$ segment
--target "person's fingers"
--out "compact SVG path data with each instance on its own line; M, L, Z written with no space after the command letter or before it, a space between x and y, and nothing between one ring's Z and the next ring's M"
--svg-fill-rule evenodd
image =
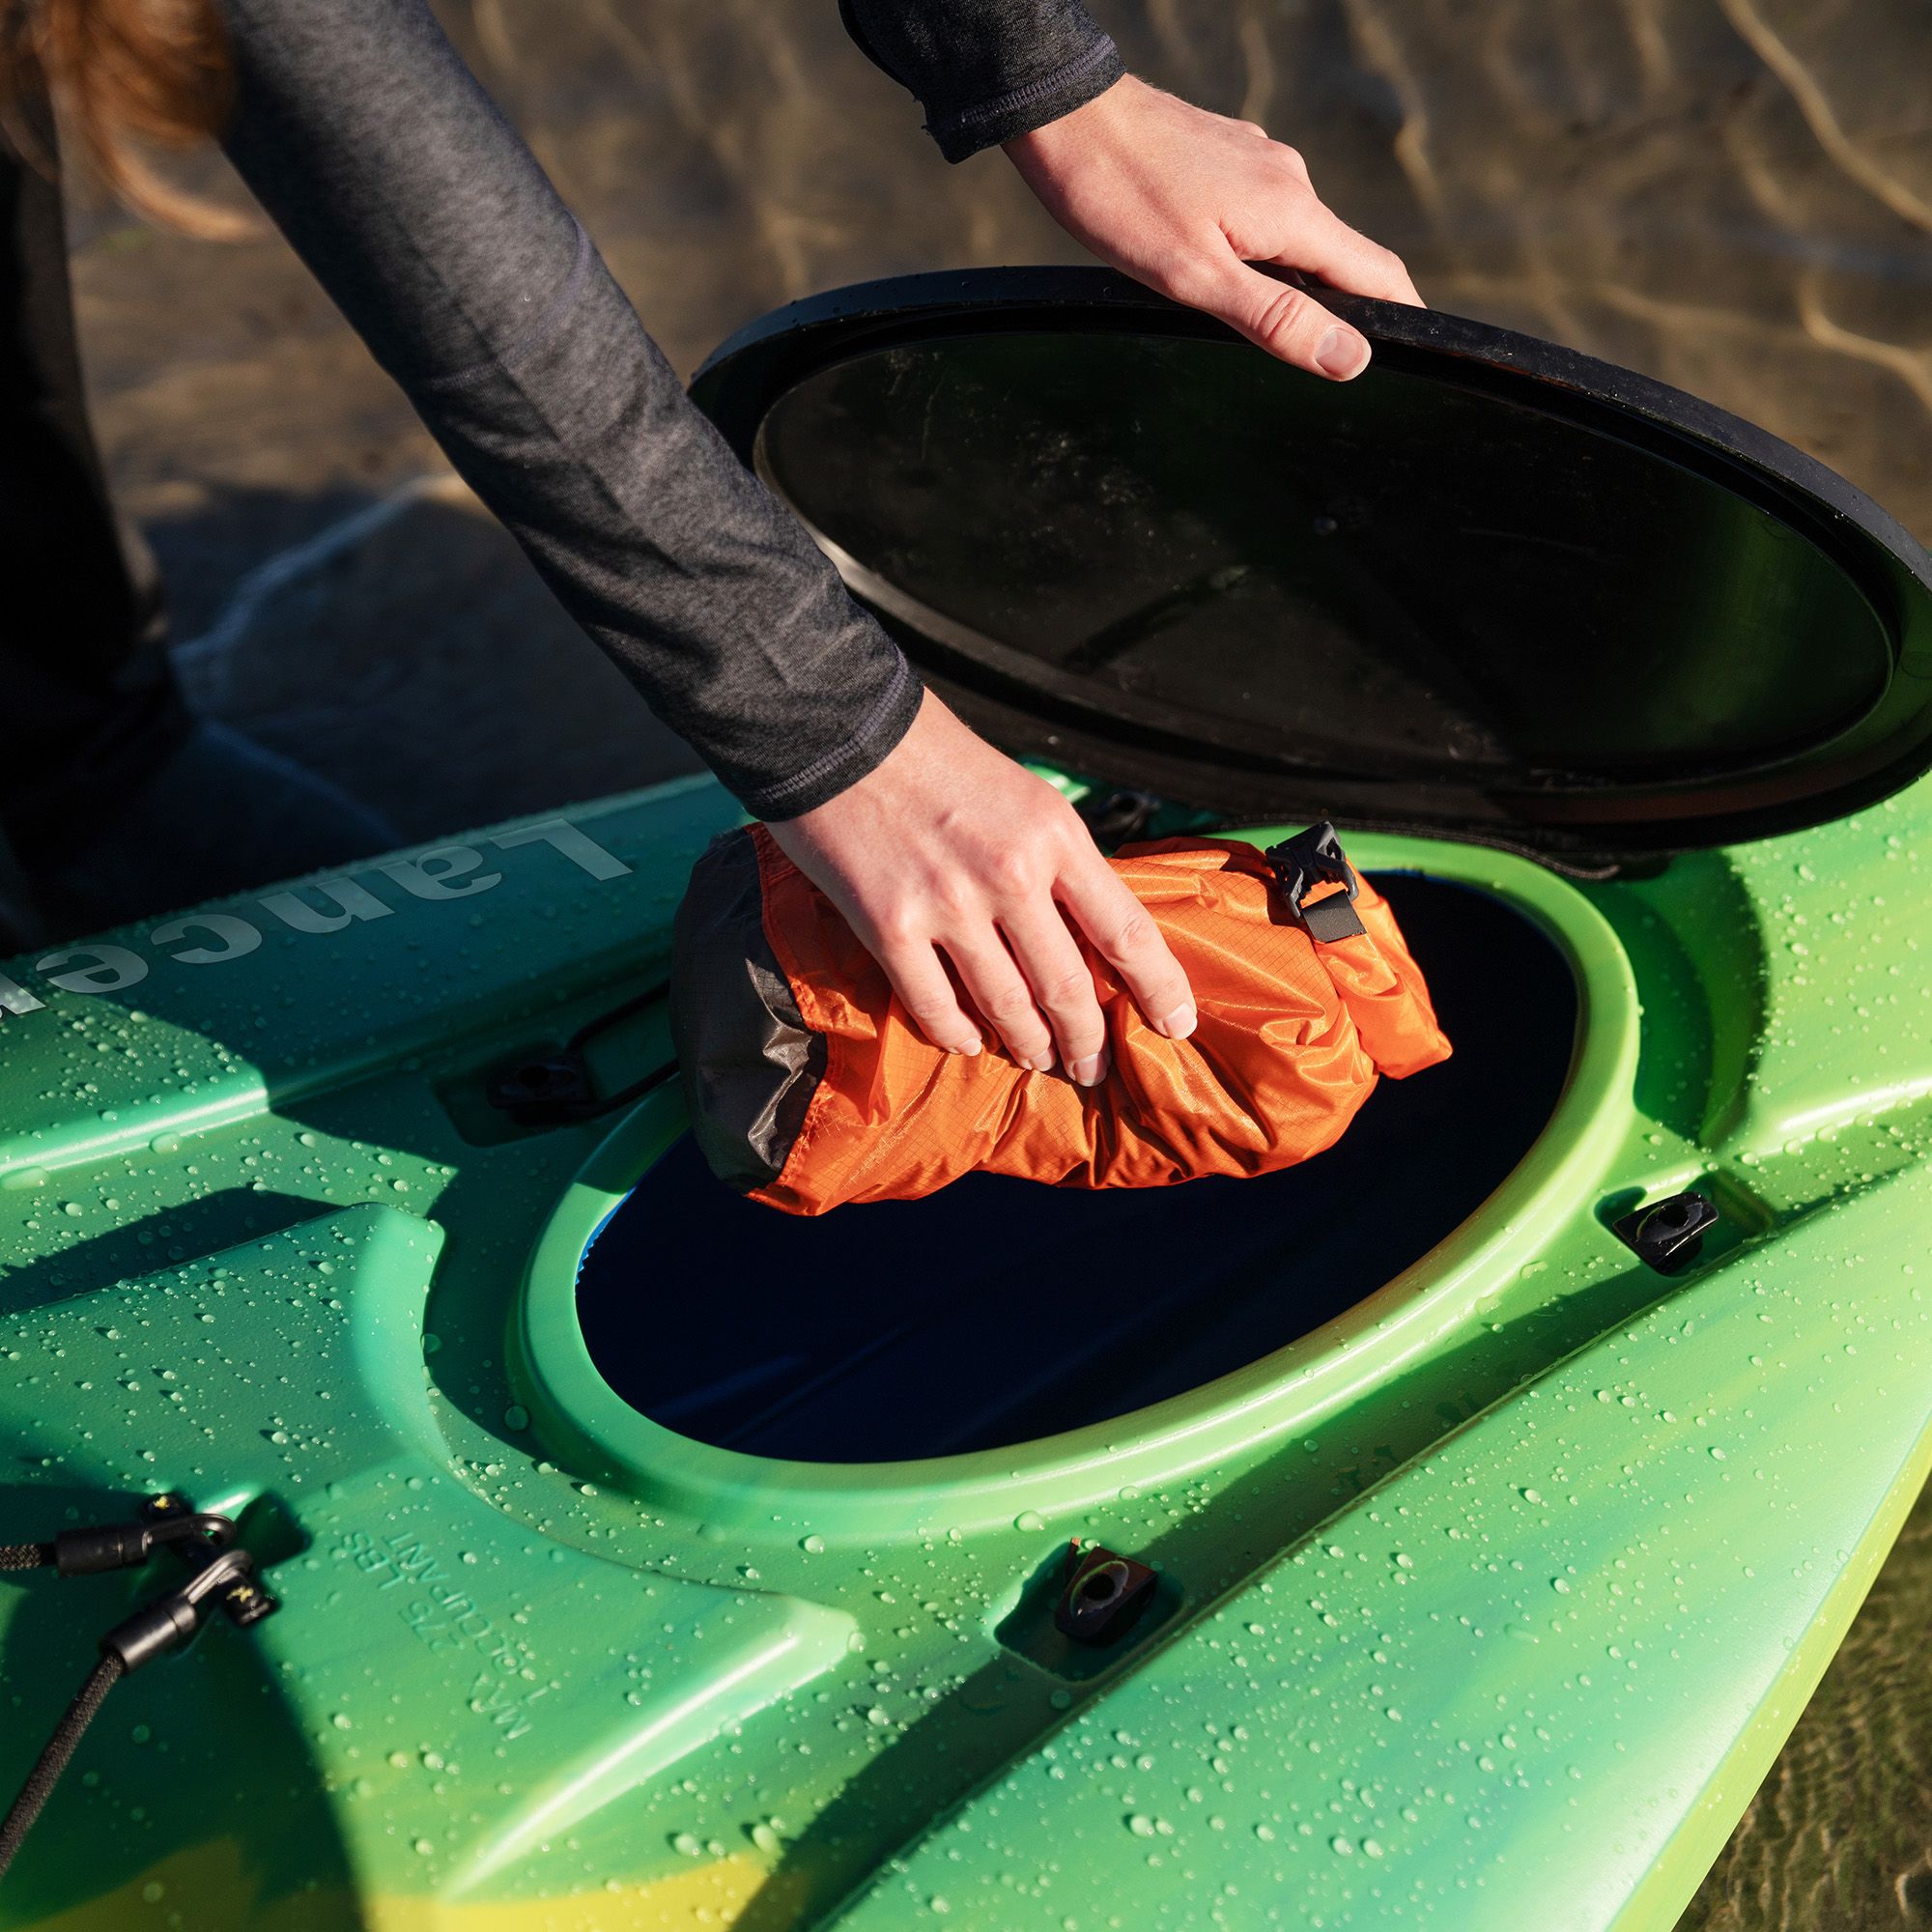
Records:
M1196 1028L1197 1010L1189 982L1151 914L1096 852L1094 866L1080 867L1063 880L1059 890L1064 904L1097 951L1113 965L1154 1031L1174 1039L1186 1038Z
M1366 368L1371 353L1367 340L1307 294L1247 266L1224 242L1176 276L1168 292L1177 298L1218 317L1264 351L1287 362L1332 380L1350 380Z
M941 943L980 1015L993 1028L1017 1063L1037 1071L1049 1071L1053 1064L1053 1036L1039 1010L1027 980L996 928L988 924L979 939L947 939Z
M1407 305L1425 306L1400 256L1354 230L1323 206L1311 237L1299 240L1293 249L1271 258L1283 266L1312 271L1338 289Z
M1051 1025L1062 1062L1072 1080L1083 1087L1095 1085L1105 1072L1108 1059L1105 1020L1098 1002L1092 966L1084 957L1055 901L1043 896L1003 919L1008 943L1031 987L1034 998Z
M862 933L892 983L900 1002L925 1037L943 1050L970 1056L980 1052L982 1042L979 1030L960 1006L952 981L931 944L923 939L905 938L890 939Z

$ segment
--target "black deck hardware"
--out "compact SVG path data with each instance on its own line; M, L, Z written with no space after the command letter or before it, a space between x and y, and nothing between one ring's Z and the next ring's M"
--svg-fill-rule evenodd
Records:
M675 1061L653 1069L622 1090L606 1095L598 1093L587 1059L587 1046L599 1034L664 999L668 983L658 984L583 1024L560 1048L512 1065L489 1079L486 1091L489 1103L526 1127L550 1127L594 1119L642 1096L675 1072Z
M169 1492L144 1503L141 1516L189 1573L177 1590L142 1611L101 1640L103 1650L117 1647L117 1638L138 1645L148 1618L157 1635L164 1620L179 1626L179 1640L185 1641L198 1630L203 1605L215 1603L237 1628L246 1629L280 1608L279 1601L257 1580L254 1556L235 1544L236 1525L226 1517L196 1516L180 1495ZM130 1671L143 1659L124 1655L124 1662ZM185 1520L202 1533L186 1533L179 1527Z
M1274 867L1284 902L1317 942L1327 943L1361 934L1366 930L1353 906L1360 885L1343 851L1334 825L1324 819L1270 848L1264 855ZM1320 883L1336 883L1346 890L1312 903L1304 903L1306 894Z
M1083 1551L1076 1542L1069 1546L1067 1580L1055 1613L1055 1628L1072 1640L1091 1645L1105 1645L1122 1636L1151 1602L1158 1577L1151 1567L1097 1546Z
M489 1088L490 1104L512 1115L522 1125L556 1124L584 1117L595 1101L588 1067L581 1053L567 1050L523 1063L493 1080Z
M147 1500L136 1521L87 1526L59 1531L53 1542L54 1566L64 1577L141 1566L158 1546L182 1544L193 1539L221 1548L234 1539L235 1525L225 1517L194 1512L179 1494L167 1493Z
M1611 1223L1611 1231L1648 1265L1664 1275L1680 1271L1699 1259L1705 1233L1720 1219L1712 1202L1699 1192L1687 1191L1639 1208Z
M1146 838L1149 826L1162 803L1158 796L1143 789L1116 789L1094 794L1082 801L1075 809L1096 843L1106 850Z
M51 1542L0 1547L10 1569L48 1567L67 1577L140 1566L160 1546L170 1549L188 1573L185 1580L144 1605L99 1639L99 1659L58 1723L0 1825L0 1879L4 1877L113 1686L154 1658L186 1645L202 1628L208 1605L216 1604L238 1628L247 1628L279 1609L279 1602L256 1580L254 1557L236 1541L237 1523L226 1516L198 1512L177 1492L147 1497L136 1520L63 1531Z

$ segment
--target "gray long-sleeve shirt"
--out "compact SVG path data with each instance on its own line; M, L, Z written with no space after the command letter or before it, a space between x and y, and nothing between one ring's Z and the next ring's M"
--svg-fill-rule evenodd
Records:
M919 707L921 685L896 646L850 597L800 524L746 471L693 406L579 223L436 24L424 0L224 0L237 68L236 112L224 145L243 179L413 406L460 473L520 542L563 606L754 814L789 818L823 803L872 769L901 738ZM1122 71L1112 44L1073 0L840 0L845 20L867 54L920 96L941 150L953 159L1055 119L1109 86Z

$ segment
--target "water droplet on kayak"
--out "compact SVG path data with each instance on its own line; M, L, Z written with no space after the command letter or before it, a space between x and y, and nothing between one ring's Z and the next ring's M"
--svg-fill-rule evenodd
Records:
M1021 1532L1034 1533L1044 1530L1046 1526L1045 1520L1036 1511L1028 1510L1019 1514L1014 1520L1014 1527Z

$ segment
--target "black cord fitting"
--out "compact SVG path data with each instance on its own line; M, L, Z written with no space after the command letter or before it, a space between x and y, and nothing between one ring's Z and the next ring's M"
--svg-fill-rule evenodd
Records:
M143 1565L156 1547L198 1539L219 1548L233 1540L236 1525L223 1516L192 1512L182 1498L171 1493L149 1499L138 1521L82 1527L59 1532L53 1543L54 1566L63 1577L96 1574Z
M117 1660L125 1672L131 1672L164 1652L186 1644L200 1629L200 1607L180 1590L148 1605L99 1639L100 1655Z
M64 1577L140 1566L152 1551L152 1532L147 1524L122 1523L63 1530L54 1539L55 1567Z
M245 1550L233 1547L217 1550L208 1547L188 1545L183 1550L192 1569L185 1582L130 1616L100 1639L101 1654L118 1660L126 1672L132 1672L156 1656L188 1643L202 1627L206 1606L216 1604L238 1627L246 1628L277 1610L279 1602L255 1580L253 1558Z
M188 1573L185 1582L136 1611L99 1640L100 1659L50 1739L0 1826L0 1878L4 1876L111 1687L125 1675L159 1655L185 1646L202 1627L206 1605L216 1603L238 1627L247 1627L278 1609L278 1601L256 1581L253 1557L234 1543L237 1525L225 1516L194 1512L184 1496L171 1492L146 1499L138 1521L65 1532L52 1545L0 1545L0 1569L54 1563L68 1576L138 1565L158 1546L172 1547Z

